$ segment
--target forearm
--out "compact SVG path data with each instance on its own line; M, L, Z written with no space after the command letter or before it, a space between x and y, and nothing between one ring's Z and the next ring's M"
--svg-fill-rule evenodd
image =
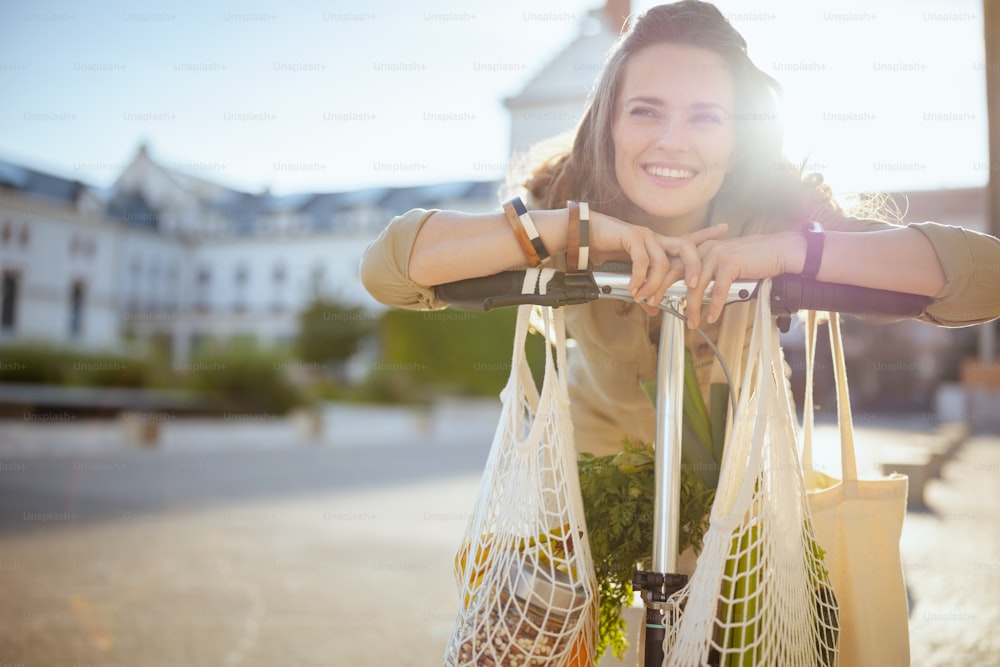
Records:
M938 257L926 236L917 230L903 227L895 229L867 232L827 232L817 280L933 296L939 294L944 287L945 277ZM800 271L804 263L805 243L801 238L796 243L796 256L791 265Z
M453 211L439 211L430 216L424 223L415 240L409 263L409 278L418 284L431 286L462 279L488 275L526 264L526 258L504 213L470 214ZM566 209L548 211L531 211L531 217L548 252L553 255L565 251L568 214Z

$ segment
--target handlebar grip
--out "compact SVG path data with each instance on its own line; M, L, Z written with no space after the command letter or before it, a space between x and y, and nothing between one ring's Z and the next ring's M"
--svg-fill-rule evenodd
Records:
M523 304L559 307L590 302L599 298L598 286L590 272L559 272L548 269L530 269L502 273L443 284L435 287L438 298L462 309L487 311L497 308L514 306Z
M526 271L508 271L486 276L461 280L439 285L435 287L437 298L458 309L482 311L489 310L497 297L521 295Z
M801 310L834 311L864 320L876 321L882 323L919 317L932 299L926 296L834 283L826 283L791 274L783 274L772 279L772 312L776 315L789 315Z

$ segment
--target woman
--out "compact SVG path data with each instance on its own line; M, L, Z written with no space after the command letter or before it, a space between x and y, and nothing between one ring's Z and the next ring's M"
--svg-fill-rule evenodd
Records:
M777 120L778 84L749 61L744 40L712 4L689 0L651 9L618 41L576 132L572 148L536 170L526 184L529 215L552 264L564 262L571 214L566 200L589 202L591 260L631 260L630 291L638 305L600 301L568 309L567 324L580 352L571 362L570 384L577 448L599 454L616 452L624 437L652 442L655 425L654 411L639 385L655 375L655 306L670 285L683 277L688 287L687 321L717 341L731 367L740 367L750 309L730 305L722 318L723 298L731 282L806 271L820 280L934 296L921 319L944 326L963 326L1000 316L1000 242L994 237L930 222L905 226L848 217L832 201L820 177L803 178L781 154L782 132ZM414 210L396 218L366 252L360 269L365 286L380 302L403 308L439 308L431 286L524 266L536 251L518 241L517 215ZM702 388L722 378L707 346L688 336ZM826 232L809 240L801 229L809 220L821 223ZM716 284L704 313L702 296L710 282Z

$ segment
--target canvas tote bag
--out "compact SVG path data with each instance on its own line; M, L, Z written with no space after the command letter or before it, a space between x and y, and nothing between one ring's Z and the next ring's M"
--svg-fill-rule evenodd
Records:
M837 480L813 468L813 377L818 315L810 310L806 328L806 387L804 403L802 461L814 526L819 544L826 551L825 560L840 607L839 664L843 667L907 667L909 662L908 609L899 545L906 507L908 477L899 474L873 479L858 479L853 427L839 319L836 313L830 313L829 327L837 394L842 480Z

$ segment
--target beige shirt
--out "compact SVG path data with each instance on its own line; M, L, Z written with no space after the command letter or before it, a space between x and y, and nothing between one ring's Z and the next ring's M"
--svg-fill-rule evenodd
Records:
M649 337L654 324L638 306L602 299L585 305L567 307L567 328L577 344L569 361L569 382L576 449L604 455L618 450L624 437L653 443L655 436L655 415L653 406L641 389L640 383L656 376L656 350ZM966 229L927 222L908 225L926 235L937 253L945 273L946 284L919 319L942 326L966 326L1000 317L1000 240ZM439 309L448 306L437 298L433 288L416 284L408 278L408 264L415 237L433 210L414 209L393 219L366 251L360 267L363 282L374 298L387 305L406 309ZM748 304L728 305L719 323L702 327L719 346L734 379L738 385L753 310ZM687 347L692 351L702 390L711 382L721 381L720 367L709 347L694 332L687 332ZM890 223L846 217L832 210L815 216L830 231L868 232L893 228Z

